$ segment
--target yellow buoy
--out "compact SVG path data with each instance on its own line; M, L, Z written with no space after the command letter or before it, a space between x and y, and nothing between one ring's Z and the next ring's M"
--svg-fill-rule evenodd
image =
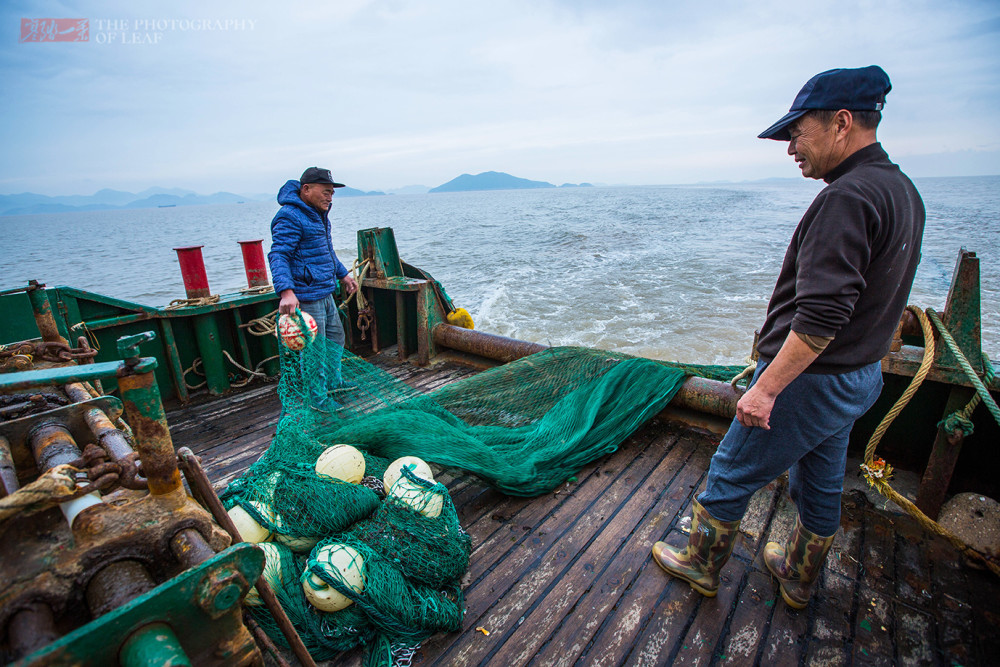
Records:
M387 493L402 475L401 468L407 468L412 474L423 479L433 482L434 478L431 470L428 464L420 458L413 456L405 456L394 461L387 467L383 477L384 488Z
M342 544L330 544L322 547L315 553L313 560L328 573L357 593L363 592L365 584L364 562L360 554L352 547ZM317 609L327 612L338 611L352 604L353 600L342 594L315 575L307 572L302 584L308 602Z
M474 323L472 317L465 308L458 308L457 309L448 314L447 317L448 323L452 325L468 329L474 329Z
M439 493L433 492L414 483L403 477L389 489L389 495L427 517L432 518L440 516L443 506L443 498Z
M266 541L271 535L270 529L260 524L253 516L240 506L236 505L227 512L243 540L250 543L258 543ZM252 500L249 504L267 521L274 523L274 511L270 506Z
M257 544L265 553L265 563L262 575L264 579L272 589L277 590L284 582L281 575L283 558L290 557L288 551L279 545L267 542ZM253 606L263 605L263 601L259 596L256 587L252 587L245 598L245 604Z
M315 469L318 474L336 478L347 482L357 484L364 478L365 466L364 457L358 449L346 444L338 444L328 448L321 454L316 463Z

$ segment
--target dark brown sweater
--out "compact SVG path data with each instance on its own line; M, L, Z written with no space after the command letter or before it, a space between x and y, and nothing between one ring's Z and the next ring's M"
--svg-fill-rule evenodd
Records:
M788 248L768 308L758 345L759 357L768 362L774 359L790 331L834 338L806 373L843 373L881 359L887 353L895 327L905 307L919 259L925 212L923 202L911 181L876 143L854 153L824 178L829 185L818 194L796 228Z

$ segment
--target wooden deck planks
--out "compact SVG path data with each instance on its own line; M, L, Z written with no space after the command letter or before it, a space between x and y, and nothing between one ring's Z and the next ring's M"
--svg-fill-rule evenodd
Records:
M509 497L456 470L440 470L437 476L448 487L474 548L466 593L468 610L461 632L433 637L418 650L413 665L647 665L684 664L737 665L866 664L988 664L1000 651L999 584L993 575L967 569L947 541L929 536L909 518L892 515L854 494L844 496L844 520L808 608L799 612L786 607L760 556L766 541L783 542L794 526L795 510L781 479L754 495L717 597L708 600L659 570L648 554L653 541L663 538L680 545L687 537L677 526L703 484L715 440L675 430L654 420L638 431L614 453L579 472L578 481L535 499ZM217 487L239 475L267 449L280 409L273 384L224 400L173 410L168 415L176 446L188 445L199 454ZM453 363L425 368L395 362L377 359L387 371L419 391L430 391L476 372ZM333 663L360 665L361 651L353 651ZM476 628L490 629L488 638Z
M600 663L613 656L621 659L631 648L633 638L627 631L628 627L636 627L638 619L650 616L655 599L644 595L651 588L636 584L650 567L653 577L667 577L650 559L651 546L675 523L692 490L700 481L703 474L702 457L697 455L693 443L677 439L665 453L655 475L646 480L644 491L655 496L648 500L641 519L630 532L619 534L620 548L608 550L604 557L608 562L599 586L591 587L569 615L561 623L558 630L537 657L536 664L572 664L585 652Z
M634 466L629 467L623 484L619 487L618 480L610 486L594 509L603 513L617 504L614 515L605 519L599 531L576 556L575 561L554 579L542 598L535 603L532 611L505 643L504 649L493 654L501 663L524 664L534 659L536 664L570 665L586 647L608 611L648 559L649 551L664 515L671 516L671 511L661 512L655 500L666 496L665 491L687 461L691 447L676 442L645 479L629 478L643 473ZM564 539L559 544L563 548L569 541ZM516 650L507 650L510 645L516 646Z
M473 583L467 592L467 633L479 625L504 638L514 635L522 627L527 631L553 619L547 605L536 604L558 580L568 577L566 583L576 586L575 578L584 575L570 571L579 559L580 553L607 522L617 515L624 498L632 494L637 480L645 479L658 463L656 457L633 451L638 443L633 438L603 463L609 468L622 471L611 477L596 469L566 497L542 496L549 502L540 502L536 499L517 515L513 531L497 531L486 543L490 555L475 559L471 569ZM491 645L484 642L453 642L441 655L441 659L466 664L477 663L493 654L494 641ZM495 556L509 532L513 548L500 560ZM527 521L529 515L546 507L553 507L539 524ZM501 649L520 647L523 642L505 642ZM591 573L593 564L580 562L579 569L586 565ZM519 620L532 615L532 623ZM633 457L631 466L621 465ZM518 539L518 530L524 535Z

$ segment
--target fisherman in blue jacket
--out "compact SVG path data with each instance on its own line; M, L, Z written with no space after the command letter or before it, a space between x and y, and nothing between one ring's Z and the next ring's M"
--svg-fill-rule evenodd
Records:
M357 282L337 257L332 245L329 214L335 189L345 185L333 180L330 170L311 166L305 170L299 180L288 180L279 192L276 200L282 206L271 222L272 244L268 257L275 291L280 295L279 310L280 314L292 314L298 308L312 316L317 323L318 333L334 344L333 350L343 351L345 335L333 294L339 281L348 296L358 289ZM339 354L332 374L329 378L329 388L334 389L342 385ZM313 398L314 407L322 409L329 406L325 391Z

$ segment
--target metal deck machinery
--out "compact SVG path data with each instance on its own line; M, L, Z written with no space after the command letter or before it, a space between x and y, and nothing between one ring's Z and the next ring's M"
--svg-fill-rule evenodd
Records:
M17 665L261 665L262 657L241 618L241 602L263 569L263 554L249 543L230 546L231 538L185 490L153 373L157 360L139 357L139 345L155 336L151 332L119 339L120 362L44 364L48 368L0 374L0 624L0 657ZM35 308L44 344L68 346L59 336L44 303ZM103 378L116 378L122 399L100 395L88 385ZM118 418L125 413L132 432ZM47 299L43 290L32 296Z

